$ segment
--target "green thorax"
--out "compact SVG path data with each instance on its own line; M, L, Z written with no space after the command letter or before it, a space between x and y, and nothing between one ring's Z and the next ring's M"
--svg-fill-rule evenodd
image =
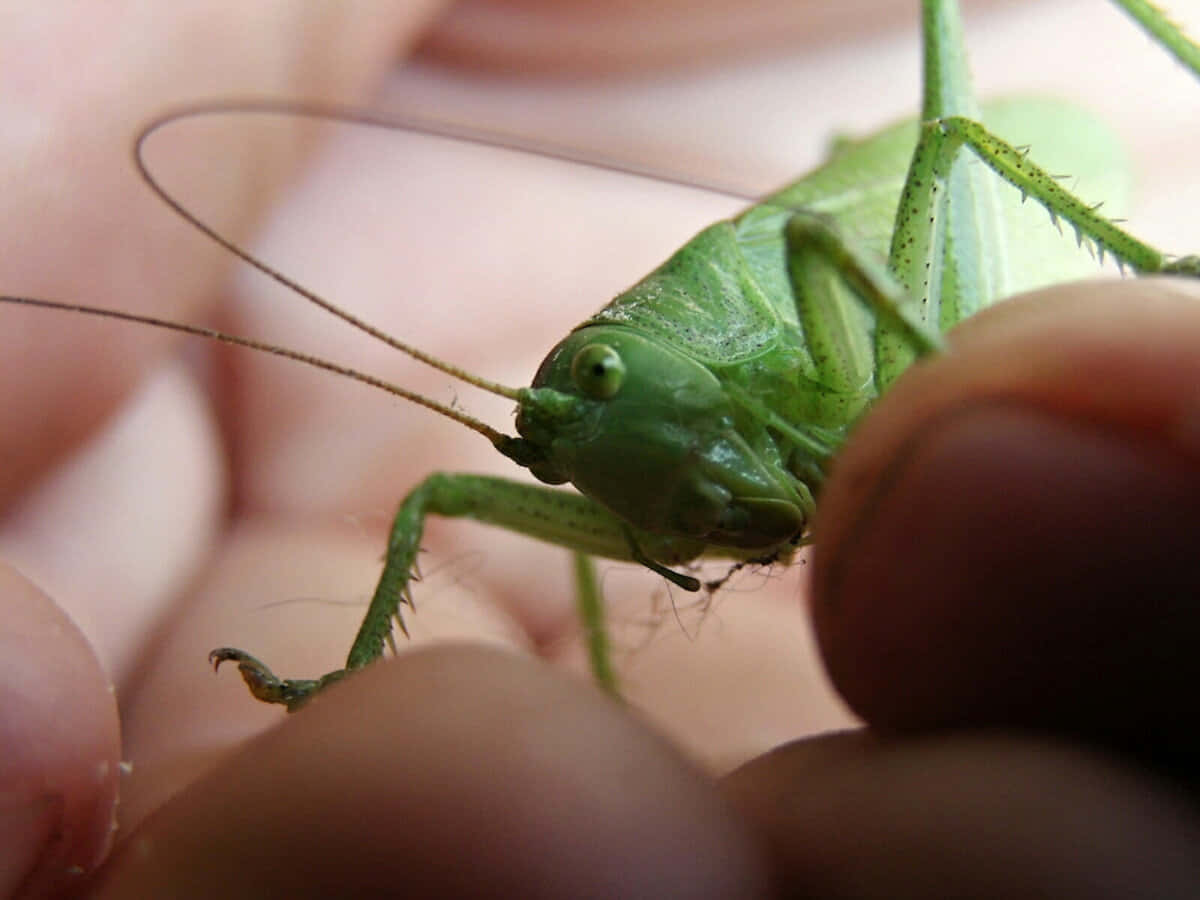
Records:
M916 124L909 120L861 140L834 141L827 163L734 218L705 228L656 270L617 297L579 327L600 323L628 326L704 363L721 379L753 394L797 427L843 430L855 421L876 393L868 364L860 384L822 384L798 311L805 301L788 275L785 226L796 209L827 215L845 237L885 259L908 161L916 140ZM1018 144L1028 144L1051 169L1058 168L1087 185L1089 194L1109 198L1105 208L1120 212L1129 192L1125 157L1119 143L1107 126L1086 112L1059 101L1036 99L988 103L984 115L993 129ZM1095 263L1070 240L1062 240L1046 214L1034 204L1024 205L1014 189L1000 194L1004 217L1003 249L1012 269L1004 288L1012 293L1090 273ZM861 334L864 355L870 355L875 317L863 306L852 326Z

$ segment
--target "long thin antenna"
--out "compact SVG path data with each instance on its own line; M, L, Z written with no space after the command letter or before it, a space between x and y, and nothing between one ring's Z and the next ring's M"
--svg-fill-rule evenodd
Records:
M232 110L218 106L193 107L168 113L154 119L140 131L133 145L133 162L145 183L173 212L223 248L272 279L317 306L389 346L431 367L488 392L514 400L519 399L517 390L483 378L439 359L388 334L327 300L280 272L213 228L189 210L151 174L143 156L144 144L156 131L177 120L222 112L227 114ZM283 355L316 365L316 361L301 354L279 353L281 349L235 337L202 330L210 337ZM393 393L414 400L418 395L391 386L386 388ZM422 405L450 414L447 409L427 400L421 400ZM159 321L152 324L188 331L171 323ZM319 366L334 371L345 371L323 362ZM272 106L261 111L282 112ZM116 318L139 319L117 314ZM78 311L89 311L79 306Z
M616 155L591 152L569 144L559 144L540 138L533 141L508 133L462 122L403 113L378 113L359 107L325 103L250 97L195 102L164 112L144 126L142 134L146 135L174 121L216 115L271 115L320 120L388 130L404 130L428 136L511 151L601 171L623 174L724 196L751 204L760 202L763 193L729 181L683 174L677 169L631 162Z
M283 357L323 370L339 374L383 390L419 405L462 424L498 445L511 441L510 437L469 415L390 382L313 355L202 326L192 325L141 314L63 302L0 294L0 301L42 308L66 311L143 324L210 339Z
M401 128L452 140L484 144L594 168L644 177L750 201L755 197L729 185L681 177L670 172L606 158L582 158L577 148L539 144L536 148L512 136L467 125L407 116L386 116L351 107L256 98L203 102L178 108L154 118L140 130L132 149L133 162L142 179L169 209L228 252L311 303L408 356L464 382L512 400L519 400L519 390L482 378L432 356L384 332L339 307L270 266L193 214L152 175L144 158L145 143L156 132L174 122L203 116L244 114L283 115L349 123L376 128ZM0 294L0 301L133 322L206 338L287 358L368 384L436 412L483 435L509 455L515 439L458 410L384 380L310 354L209 328L116 310L57 301Z

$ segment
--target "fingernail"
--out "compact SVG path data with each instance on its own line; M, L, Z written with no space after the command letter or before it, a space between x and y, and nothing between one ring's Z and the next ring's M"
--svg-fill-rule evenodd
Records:
M1102 678L1133 692L1131 677L1149 689L1154 676L1181 665L1199 672L1191 639L1198 631L1195 597L1200 595L1200 567L1194 561L1194 527L1200 516L1200 476L1192 463L1155 444L1152 435L1121 433L1098 424L1066 421L1037 410L996 402L960 407L928 425L883 469L873 491L836 548L818 548L814 579L814 619L832 676L860 713L901 724L931 723L971 711L994 716L999 705L1030 712L1047 706L1048 692L1061 694L1062 703L1085 704L1071 713L1085 716L1087 680ZM1062 666L1063 653L1072 655L1071 667Z

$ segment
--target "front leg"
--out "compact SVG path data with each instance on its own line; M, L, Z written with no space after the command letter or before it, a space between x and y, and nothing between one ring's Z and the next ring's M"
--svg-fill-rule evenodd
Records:
M252 655L232 648L216 649L209 655L215 666L234 660L253 695L264 702L283 704L293 712L322 689L379 658L392 638L393 622L407 633L401 613L401 604L413 605L410 590L426 517L431 514L452 517L468 517L571 549L577 553L635 562L635 552L643 552L652 559L675 563L696 557L703 546L638 533L636 545L631 543L629 526L586 497L567 491L486 476L438 473L427 478L404 499L393 521L383 571L344 666L317 679L281 679ZM584 583L577 579L584 630L592 637L603 632L602 609L593 590L584 590ZM603 659L596 659L593 649L593 668L603 684L610 669L606 651L601 651Z
M817 380L832 391L849 396L862 394L875 376L874 392L882 390L877 360L873 360L868 337L854 315L863 303L874 313L878 328L897 334L914 356L942 350L942 338L937 329L929 325L912 303L909 292L880 261L845 237L831 218L799 209L789 219L786 228L789 276L797 299L797 314L816 364Z

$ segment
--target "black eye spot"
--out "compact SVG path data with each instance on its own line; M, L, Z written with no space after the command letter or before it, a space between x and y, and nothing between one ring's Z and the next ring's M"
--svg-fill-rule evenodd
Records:
M571 373L576 386L586 395L595 399L610 399L621 389L625 374L625 365L618 352L607 344L589 344L580 349L572 360Z

